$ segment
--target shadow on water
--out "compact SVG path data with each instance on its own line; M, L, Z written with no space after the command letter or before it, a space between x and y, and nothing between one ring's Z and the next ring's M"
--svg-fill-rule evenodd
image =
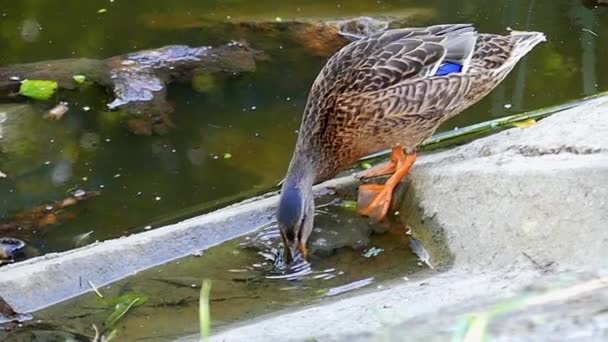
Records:
M34 320L6 336L8 340L36 332L50 333L48 327L55 325L55 330L75 332L85 335L93 335L92 324L103 330L115 308L117 298L141 298L146 301L140 306L132 308L115 326L120 340L144 339L154 341L164 341L181 336L197 333L199 293L202 279L210 279L212 283L210 300L213 329L217 329L227 324L290 308L300 307L331 297L345 295L357 289L381 288L390 284L389 280L419 282L426 277L449 267L450 257L441 250L437 240L415 240L431 255L427 265L409 248L416 233L424 229L417 218L416 208L401 210L411 216L401 219L398 214L381 224L373 224L355 213L353 202L329 197L318 199L314 231L310 239L309 250L311 254L308 262L301 259L289 268L282 262L280 240L277 224L271 224L252 234L229 241L206 251L200 256L192 256L144 271L99 290L104 298L98 298L93 292L35 313Z

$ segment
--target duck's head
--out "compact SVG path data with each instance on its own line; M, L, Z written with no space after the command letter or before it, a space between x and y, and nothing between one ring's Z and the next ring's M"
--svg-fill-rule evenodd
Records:
M314 202L312 192L312 183L308 184L301 182L293 182L288 178L284 184L279 203L277 214L278 225L280 230L285 250L284 254L289 264L300 254L307 257L307 242L313 228L314 214Z

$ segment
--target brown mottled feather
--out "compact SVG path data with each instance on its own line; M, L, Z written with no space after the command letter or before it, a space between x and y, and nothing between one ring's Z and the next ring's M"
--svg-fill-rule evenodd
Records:
M337 52L327 63L313 84L305 110L294 157L307 159L313 162L316 173L315 182L326 180L351 165L361 157L399 144L412 153L421 142L433 134L441 123L472 105L484 97L503 80L521 58L545 38L541 32L515 33L508 36L477 34L471 25L459 24L391 30L355 41ZM439 76L433 76L442 61L459 57L465 65L461 73Z

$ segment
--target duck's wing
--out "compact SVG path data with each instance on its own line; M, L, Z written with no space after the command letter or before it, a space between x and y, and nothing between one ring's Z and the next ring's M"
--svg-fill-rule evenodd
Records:
M334 93L355 92L364 92L382 89L407 79L425 77L432 75L437 71L443 61L450 61L466 64L470 60L475 46L476 32L472 25L466 24L456 24L452 25L440 25L421 28L409 28L390 30L356 41L346 46L330 59L318 77L313 86L313 91L322 96L323 89L331 89Z
M446 53L443 61L462 65L462 71L445 76L436 76L433 72L437 66L432 64L433 59L425 59L421 57L430 56L431 52L424 54L417 48L406 54L399 53L399 61L406 60L408 68L401 67L401 77L397 77L391 61L394 57L390 56L381 60L373 57L371 63L375 63L372 71L367 73L377 75L366 78L371 80L359 87L341 94L336 102L336 108L349 118L369 119L371 126L384 127L391 125L397 130L413 125L418 125L420 130L427 129L431 132L444 120L458 113L487 95L494 87L502 81L520 59L539 43L544 40L544 34L535 32L514 32L508 36L486 35L474 35L472 52L470 35L446 35L444 40L432 44L441 46ZM410 44L407 40L396 40L393 44ZM423 76L425 68L431 68L430 75ZM413 77L411 76L417 69L418 73ZM425 42L420 47L429 45ZM427 65L420 61L428 61ZM414 65L414 71L409 70ZM368 61L360 64L367 65Z

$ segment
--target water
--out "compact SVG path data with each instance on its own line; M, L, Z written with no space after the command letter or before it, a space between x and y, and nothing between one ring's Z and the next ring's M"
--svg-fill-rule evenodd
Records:
M189 85L169 86L169 99L176 107L174 118L176 127L165 136L145 137L129 135L106 110L105 105L112 100L103 90L94 88L79 92L62 91L51 104L34 104L33 116L17 139L21 145L13 150L5 142L0 153L0 170L9 176L0 180L0 220L10 221L15 214L43 204L61 200L74 190L101 191L101 195L67 210L67 219L31 231L5 231L0 234L25 240L36 253L66 250L75 246L128 234L167 218L183 215L189 216L272 187L283 177L290 157L308 89L326 59L315 55L283 34L269 35L255 34L220 23L247 21L269 21L362 15L411 14L411 26L448 22L474 22L481 31L504 33L506 28L537 30L547 33L549 41L533 51L497 90L482 102L444 125L444 130L518 112L548 106L608 89L608 64L599 62L608 54L608 9L591 10L574 0L529 1L505 0L491 3L481 0L441 1L267 1L263 3L244 1L85 1L24 1L3 1L0 7L0 61L2 65L72 57L103 58L124 53L171 44L207 45L224 43L231 39L246 38L253 47L264 50L272 57L271 61L259 63L257 72L213 79L211 91L203 94L193 91ZM47 122L39 117L60 100L70 102L70 110L60 122ZM97 13L103 7L107 12Z
M100 299L92 292L33 314L34 320L4 336L8 342L35 333L67 333L93 336L92 324L103 330L117 303L132 302L136 297L146 301L143 305L132 308L116 326L118 339L128 341L134 340L167 341L178 337L198 333L198 307L199 293L202 279L210 279L212 283L210 301L212 326L214 330L231 323L290 308L298 307L359 291L390 286L389 281L421 283L425 278L449 267L451 256L442 248L441 241L425 238L424 231L417 216L408 212L407 217L396 217L380 225L374 225L336 202L325 207L316 216L316 228L311 238L310 263L300 260L290 271L277 259L281 256L276 247L279 239L276 225L271 225L260 231L210 249L199 256L192 256L142 272L104 288L98 289L105 299ZM424 247L439 269L431 269L422 263L407 245L412 237L409 233L423 240ZM343 240L351 232L351 240Z

